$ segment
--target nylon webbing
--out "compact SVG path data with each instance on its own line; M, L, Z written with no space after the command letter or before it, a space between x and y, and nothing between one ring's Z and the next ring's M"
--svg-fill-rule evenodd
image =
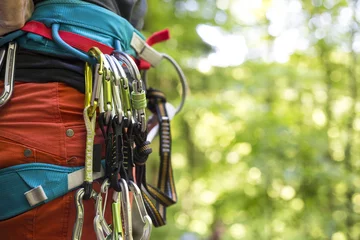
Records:
M143 160L139 162L136 157L135 161L136 165L136 171L137 183L142 190L143 198L145 203L146 209L151 217L155 227L158 227L166 224L166 207L170 206L176 203L177 199L173 175L171 160L171 140L170 123L165 106L166 100L165 96L161 91L150 89L147 91L148 107L157 117L159 122L160 140L160 165L159 169L158 182L156 187L146 183L146 166L142 164ZM147 144L141 145L141 141L145 143L147 137L143 136L142 140L135 138L136 145L140 147L137 152L145 151L147 148ZM140 153L134 155L137 156L142 154ZM156 205L152 202L152 198L156 204Z

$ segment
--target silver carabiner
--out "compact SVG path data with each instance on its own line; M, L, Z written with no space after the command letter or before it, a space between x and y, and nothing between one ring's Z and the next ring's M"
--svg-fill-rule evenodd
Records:
M119 181L119 183L121 187L121 212L123 224L124 231L123 234L123 239L126 240L133 240L132 231L132 227L131 208L128 185L125 180L121 178Z
M84 192L84 188L81 188L76 192L75 197L76 211L77 211L76 215L76 219L73 230L72 239L73 240L80 240L82 235L82 231L84 219L84 209L83 200Z
M131 192L133 192L135 201L137 206L138 211L142 221L144 223L143 232L141 237L140 240L146 240L150 239L151 232L152 228L152 222L151 218L148 214L146 210L142 196L141 191L137 185L132 181L131 182L130 180L128 185Z
M127 66L129 71L133 78L132 87L133 85L133 92L131 93L132 97L132 101L135 114L136 121L141 124L140 125L141 131L144 132L146 131L146 115L145 111L146 105L146 97L145 92L143 88L143 82L142 82L140 73L134 61L126 54L122 52L114 52L114 56L119 60L123 61Z
M98 193L96 197L95 210L95 216L93 222L95 232L98 240L104 240L107 238L104 236L106 233L106 236L110 235L112 231L111 230L106 222L106 221L103 214L103 208L101 192L99 193Z
M119 121L121 124L124 114L122 107L120 92L120 89L121 79L118 73L118 70L111 56L107 55L105 55L105 57L106 61L110 68L113 75L113 80L111 84L112 85L113 95L113 102L114 106L113 109L115 113L118 117Z
M84 208L83 199L85 192L84 188L81 188L76 192L75 197L75 201L77 213L76 215L76 219L73 230L72 239L73 240L81 240L83 226L84 220ZM92 190L91 195L92 198L96 196L96 192Z
M129 87L128 80L125 72L123 68L116 57L112 55L111 57L115 66L120 77L120 84L121 94L120 94L123 104L123 108L126 115L128 119L132 122L133 122L133 114L132 114L130 98Z
M0 96L0 107L4 106L9 100L11 98L13 91L14 80L15 64L16 51L17 47L17 43L15 42L10 42L7 49L7 54L5 67L6 67L5 71L4 84L4 89L1 95ZM0 54L1 62L3 61L5 54L5 50L2 50Z

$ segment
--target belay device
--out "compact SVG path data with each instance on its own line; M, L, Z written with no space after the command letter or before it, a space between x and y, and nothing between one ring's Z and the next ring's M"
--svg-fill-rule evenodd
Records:
M8 102L13 91L15 54L17 45L30 50L66 56L73 55L85 61L85 95L83 116L86 130L85 166L72 168L40 163L23 164L0 169L0 183L2 195L0 199L0 221L12 217L66 194L70 190L77 189L75 196L77 216L73 231L72 239L81 239L85 210L82 202L92 198L95 206L94 227L97 239L116 239L133 240L132 231L131 192L141 219L144 225L141 239L150 239L152 226L158 227L166 224L166 208L176 203L177 199L171 160L171 140L170 121L182 108L185 101L187 86L185 77L180 67L170 56L157 52L150 45L169 38L168 31L162 31L155 34L147 40L124 19L105 9L92 4L76 0L51 0L38 4L31 19L23 28L0 39L0 60L5 69L4 89L0 97L0 107ZM161 91L151 88L145 89L146 69L157 66L164 58L174 66L181 80L182 96L180 105L176 108L166 101L166 96ZM149 185L146 180L146 162L151 150L150 143L158 133L160 137L160 166L157 186ZM96 120L100 125L106 146L105 159L93 159ZM112 207L112 226L107 225L104 217L105 205L109 188L114 190ZM154 128L148 129L146 107L150 110L157 122ZM103 179L101 189L98 193L91 187L95 179ZM92 17L102 15L103 22L89 21ZM96 34L97 29L102 29L101 35ZM54 12L58 13L56 19L52 19ZM44 181L50 175L53 181ZM70 20L69 15L77 16ZM14 183L11 187L6 182Z

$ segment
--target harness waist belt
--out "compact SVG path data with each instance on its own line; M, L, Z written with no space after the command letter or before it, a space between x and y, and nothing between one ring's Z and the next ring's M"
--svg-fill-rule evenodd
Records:
M69 191L82 185L84 177L84 167L64 167L50 164L38 163L30 163L13 166L0 170L0 189L1 193L0 202L0 221L10 218L27 211L41 204L45 203L62 196L69 192ZM104 176L105 172L102 165L101 172L93 173L93 179L98 179ZM104 166L104 161L101 162Z
M143 35L136 29L125 19L110 11L102 7L86 2L78 0L50 0L38 3L30 20L32 26L28 25L23 29L14 32L7 35L0 39L0 47L8 42L16 39L20 46L26 49L63 56L72 56L69 52L56 44L50 37L50 32L44 29L50 29L54 25L59 25L59 30L60 36L66 36L67 42L75 47L81 46L79 49L86 53L90 49L83 49L95 44L96 47L99 42L106 50L113 49L120 50L136 57L135 49L131 46L131 40L134 34L138 35L140 39L144 39ZM85 39L92 40L79 43L78 36L83 36ZM40 22L46 26L39 25Z

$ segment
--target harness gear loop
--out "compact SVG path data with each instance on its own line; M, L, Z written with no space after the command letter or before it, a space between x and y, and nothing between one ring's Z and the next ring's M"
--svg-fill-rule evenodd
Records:
M56 23L53 23L51 27L51 33L52 38L54 41L56 43L65 50L71 53L79 58L85 62L92 63L94 63L94 59L90 58L92 57L72 47L68 44L61 38L59 34L60 24Z

